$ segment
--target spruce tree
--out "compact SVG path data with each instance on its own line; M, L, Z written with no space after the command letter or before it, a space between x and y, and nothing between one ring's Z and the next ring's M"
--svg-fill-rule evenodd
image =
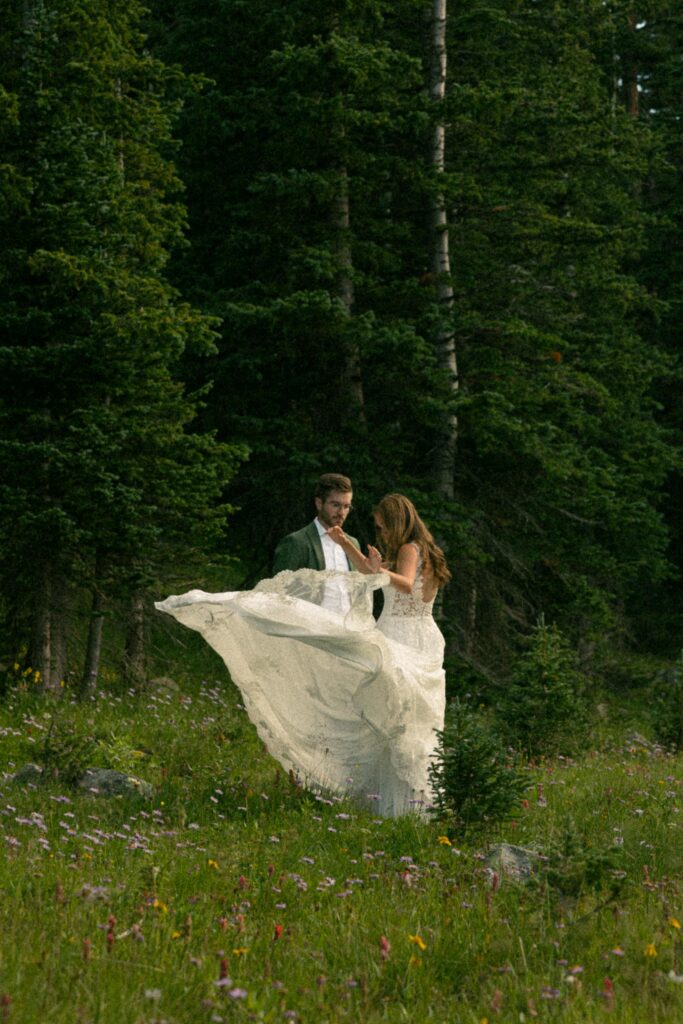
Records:
M17 119L5 132L8 159L28 185L26 203L2 216L0 327L0 424L2 432L0 527L6 557L2 566L2 586L14 623L14 645L28 641L30 660L48 686L57 687L67 671L67 613L86 589L95 592L94 617L101 620L102 597L116 593L134 602L138 623L141 595L161 571L162 562L215 534L224 516L215 503L233 467L236 450L185 432L196 408L176 379L177 364L185 349L208 353L213 345L213 323L182 300L163 277L169 249L180 241L184 213L177 200L179 182L168 156L174 104L167 98L175 75L147 53L138 27L142 8L126 2L79 4L38 2L13 4L3 37L2 72L5 87L17 95ZM91 683L97 675L97 643L91 633L86 674ZM140 675L142 653L137 647L130 674Z

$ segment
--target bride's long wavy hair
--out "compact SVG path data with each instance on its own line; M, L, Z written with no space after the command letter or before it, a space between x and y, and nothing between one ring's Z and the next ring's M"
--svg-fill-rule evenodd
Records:
M384 531L381 544L385 558L391 568L395 568L399 550L405 544L413 542L418 545L424 561L430 564L435 582L440 588L452 578L442 551L436 544L432 535L420 517L411 501L403 495L394 493L385 496L374 508L374 512L380 516L384 524Z

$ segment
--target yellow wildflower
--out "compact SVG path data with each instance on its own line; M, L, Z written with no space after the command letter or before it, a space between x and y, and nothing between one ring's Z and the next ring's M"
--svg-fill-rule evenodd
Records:
M439 836L437 840L439 844L443 845L452 846L452 844L450 840L447 836Z
M181 932L179 931L173 931L171 935L171 938L175 940L181 937Z
M409 962L409 966L422 966L422 960L415 955L411 955Z
M213 868L217 870L219 870L219 866L218 862L212 859L208 859L208 866Z
M244 955L249 952L249 947L237 947L232 950L233 955L238 956Z
M410 942L418 946L418 947L422 952L427 948L426 944L422 938L418 935L409 935L408 937Z
M681 928L681 923L677 918L673 917L672 916L669 920L669 924L674 928L678 930L682 929Z
M644 953L645 957L657 957L657 951L655 945L652 943L648 943L645 948Z
M168 906L157 898L155 898L151 904L152 908L159 911L164 914L168 914Z

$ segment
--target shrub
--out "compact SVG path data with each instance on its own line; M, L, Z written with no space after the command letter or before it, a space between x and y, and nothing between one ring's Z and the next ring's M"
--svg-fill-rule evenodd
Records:
M677 661L670 667L656 674L654 683L653 704L653 721L656 739L663 746L675 752L683 750L683 650Z
M583 694L586 680L576 667L575 653L557 627L540 623L529 638L527 649L516 662L509 685L504 690L497 709L511 742L531 757L546 754L571 752L578 744L581 732L586 730L587 710Z
M449 820L455 825L468 826L505 819L519 801L527 785L513 757L482 715L456 699L448 706L444 730L438 733L438 748L430 769L430 779L434 793L433 813L439 818Z
M37 751L37 759L44 769L46 776L51 776L68 784L74 784L81 778L91 762L96 745L96 739L82 724L70 721L64 717L53 716L42 748Z

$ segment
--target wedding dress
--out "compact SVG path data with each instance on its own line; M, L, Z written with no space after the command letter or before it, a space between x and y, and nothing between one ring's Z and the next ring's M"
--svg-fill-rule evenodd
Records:
M222 658L241 693L245 709L270 753L309 789L352 795L369 809L386 817L426 808L432 800L427 772L437 741L435 730L443 728L445 703L444 640L432 616L433 601L423 601L421 563L411 595L388 586L388 575L303 570L282 572L248 591L213 594L197 590L157 603L155 607L200 633ZM384 586L385 604L378 623L371 617L372 590ZM345 616L328 609L330 590L347 594Z

